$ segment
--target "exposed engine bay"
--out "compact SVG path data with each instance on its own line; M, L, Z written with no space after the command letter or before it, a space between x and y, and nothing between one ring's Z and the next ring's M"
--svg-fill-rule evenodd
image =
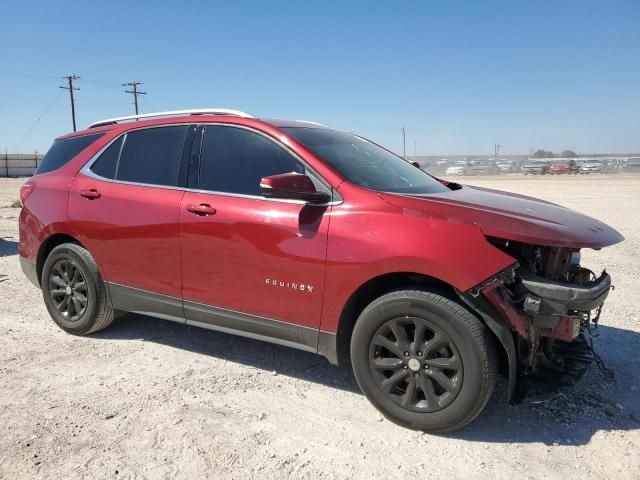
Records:
M481 315L506 348L510 367L510 398L516 402L526 390L525 384L547 383L553 381L564 384L577 380L594 360L602 370L607 370L593 348L592 328L597 325L603 305L612 287L610 276L604 271L599 275L580 265L580 249L541 246L494 238L488 238L493 245L517 260L518 264L460 296ZM510 352L511 343L504 331L504 326L512 332L514 351Z

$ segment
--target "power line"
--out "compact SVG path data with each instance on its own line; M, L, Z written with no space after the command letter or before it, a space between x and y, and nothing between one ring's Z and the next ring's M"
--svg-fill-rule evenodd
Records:
M0 71L0 76L10 76L25 77L43 79L59 79L59 77L57 76L53 76L34 74L27 73L13 72Z
M73 90L81 90L78 88L73 86L73 81L81 78L74 74L63 77L68 80L68 86L60 86L61 89L67 89L70 93L70 98L72 118L73 127L73 131L76 132L76 124L75 107Z
M14 151L17 151L24 141L30 134L42 119L54 105L62 93L62 92L58 91L53 100L45 109L42 113L17 144L14 148Z
M147 93L142 91L137 90L137 86L139 85L143 85L145 83L141 82L129 82L127 83L123 83L122 86L131 86L133 90L125 90L126 93L130 93L132 94L134 98L135 114L138 115L138 95L143 95Z

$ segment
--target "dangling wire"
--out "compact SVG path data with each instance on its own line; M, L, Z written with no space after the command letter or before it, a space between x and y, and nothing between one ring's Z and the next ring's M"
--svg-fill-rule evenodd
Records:
M602 359L595 351L594 344L594 339L597 337L592 333L590 324L592 322L597 330L598 323L602 310L603 304L598 307L595 316L591 322L588 319L586 323L586 328L583 330L586 332L588 339L587 345L590 351L599 370L605 375L612 379L614 378L614 370L607 367Z

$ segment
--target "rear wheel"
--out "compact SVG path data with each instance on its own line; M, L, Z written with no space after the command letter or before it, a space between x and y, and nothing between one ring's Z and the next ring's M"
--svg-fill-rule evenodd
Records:
M42 272L41 283L45 304L50 315L57 325L65 331L75 335L85 335L105 328L112 322L114 317L111 302L105 285L95 262L87 250L76 244L67 243L55 247L46 259Z
M363 392L378 410L391 421L410 428L431 432L444 432L459 429L474 419L483 409L496 386L497 356L492 337L485 325L461 305L437 293L412 290L391 292L377 299L362 312L354 328L351 344L351 360L355 376Z

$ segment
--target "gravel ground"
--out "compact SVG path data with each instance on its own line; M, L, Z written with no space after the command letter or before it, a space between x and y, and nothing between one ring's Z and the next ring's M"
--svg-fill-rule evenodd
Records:
M463 182L541 197L579 210L615 226L627 239L615 247L583 253L583 263L599 269L606 266L616 285L602 315L597 349L616 377L609 379L593 366L578 384L551 394L531 395L519 406L506 406L503 383L484 412L473 424L454 434L435 436L408 431L384 420L362 396L348 371L331 366L321 357L286 348L131 314L118 320L108 330L82 339L62 333L49 318L38 290L21 275L17 254L19 209L6 207L17 198L21 180L0 179L0 464L0 478L312 478L418 478L422 477L479 478L640 478L640 402L638 398L640 383L640 298L637 254L640 250L640 176L602 175L583 177L525 177L456 179Z

